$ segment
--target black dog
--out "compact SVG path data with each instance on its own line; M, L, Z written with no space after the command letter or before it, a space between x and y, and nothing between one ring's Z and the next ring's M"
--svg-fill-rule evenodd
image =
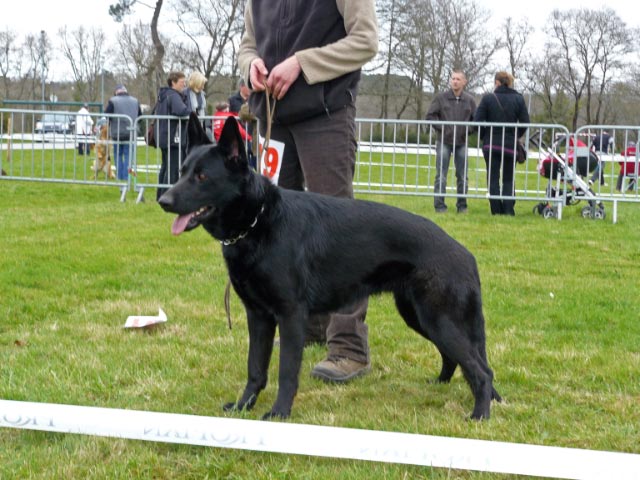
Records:
M437 381L448 382L459 364L475 398L473 419L489 418L491 399L502 400L492 385L493 375L486 358L484 322L479 276L473 255L429 220L383 204L280 189L249 169L236 121L231 117L226 122L217 146L197 146L191 151L182 168L180 180L158 200L164 210L179 215L171 230L176 235L202 225L221 244L232 284L246 309L249 332L248 382L239 401L225 405L226 410L251 408L266 385L276 326L280 335L279 391L272 409L263 418L288 417L296 394L304 344L305 323L311 314L328 313L374 293L392 291L398 309L406 324L436 345L442 357L442 369ZM190 146L210 143L194 117L188 122Z

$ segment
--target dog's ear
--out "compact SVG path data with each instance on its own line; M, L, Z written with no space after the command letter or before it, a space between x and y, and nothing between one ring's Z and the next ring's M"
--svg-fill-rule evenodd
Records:
M238 123L235 117L227 117L218 141L218 146L222 148L227 154L227 159L232 160L238 164L238 166L248 166L244 143L238 127Z
M202 125L202 123L195 112L190 112L187 128L188 143L190 147L201 145L213 144L212 142L208 137Z

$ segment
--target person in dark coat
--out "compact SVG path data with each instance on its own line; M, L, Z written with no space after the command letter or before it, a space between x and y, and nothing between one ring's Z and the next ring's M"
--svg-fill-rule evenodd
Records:
M228 98L228 111L235 116L242 122L242 126L251 138L254 133L254 126L256 122L256 117L251 113L248 101L251 91L242 77L238 83L238 91ZM257 169L257 159L255 146L251 140L246 140L246 147L249 163L252 168Z
M178 180L180 167L185 155L187 144L187 122L191 109L187 102L183 93L185 89L185 74L181 72L170 72L167 81L168 86L160 88L155 110L155 114L159 116L172 116L184 118L160 119L156 122L157 127L156 136L158 146L162 154L162 161L158 181L160 185L173 184ZM168 188L157 188L157 200L165 192Z
M228 98L229 112L239 114L242 105L246 103L248 99L250 94L250 90L245 83L244 79L240 79L238 83L238 91L234 94Z
M597 164L589 181L589 185L593 185L596 181L600 181L600 185L604 186L605 182L601 160L603 154L608 154L613 144L613 138L607 131L603 131L595 137L592 144L592 148L596 153ZM590 160L592 157L590 154Z
M527 131L527 127L505 127L493 125L480 128L480 135L483 145L483 154L487 167L487 180L490 197L489 201L492 214L515 215L515 193L514 176L517 139L522 137ZM495 74L495 88L493 93L488 93L483 96L474 116L474 122L504 123L529 123L530 119L523 96L513 88L513 77L507 72L502 71Z

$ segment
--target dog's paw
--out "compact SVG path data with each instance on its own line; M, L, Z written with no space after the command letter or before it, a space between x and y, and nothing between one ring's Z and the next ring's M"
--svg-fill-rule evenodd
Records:
M223 410L226 412L230 412L239 411L238 404L235 402L228 402L230 403L225 403L223 406Z
M498 403L502 403L502 398L496 390L492 386L492 394L491 399L497 401Z
M290 413L277 412L277 411L272 410L262 415L262 420L280 419L284 419L289 418L290 414Z
M223 405L223 410L226 412L239 412L245 410L250 411L254 404L250 404L238 402L230 402Z
M427 383L430 384L435 385L442 384L446 384L450 383L450 379L448 378L444 379L440 377L434 377L436 378L431 378L427 380Z
M490 417L490 413L487 409L487 411L477 411L475 409L469 418L469 420L476 421L488 420Z
M257 399L257 395L253 394L248 396L244 395L238 402L230 402L223 405L223 410L227 412L240 411L244 410L249 411L253 408L255 404Z

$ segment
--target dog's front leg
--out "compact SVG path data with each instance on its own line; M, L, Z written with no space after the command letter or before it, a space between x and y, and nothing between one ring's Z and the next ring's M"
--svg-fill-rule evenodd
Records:
M268 369L274 341L276 324L274 318L263 312L258 312L247 310L247 317L249 333L248 380L241 398L236 402L227 403L223 407L225 411L246 409L249 410L255 405L258 395L266 386L268 378Z
M280 349L279 381L277 398L270 411L263 416L263 421L275 417L285 418L289 417L294 399L298 389L299 381L299 376L304 347L304 334L308 314L300 309L295 312L279 320Z

